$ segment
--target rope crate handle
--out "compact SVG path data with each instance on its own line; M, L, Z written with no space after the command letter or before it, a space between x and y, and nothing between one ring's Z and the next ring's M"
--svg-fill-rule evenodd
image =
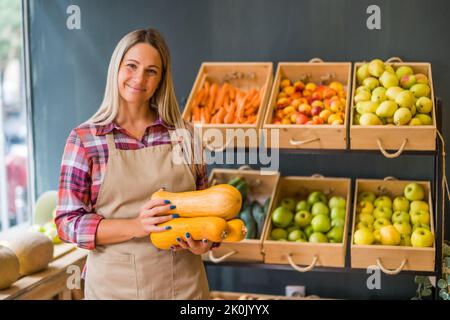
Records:
M407 259L403 259L403 260L399 267L393 270L388 269L384 267L380 259L381 258L377 258L377 264L380 269L386 274L391 275L396 275L400 273L406 265Z
M400 147L396 152L392 153L388 153L383 147L380 139L377 139L377 143L380 151L385 157L390 159L399 157L404 150L408 142L408 140L406 137Z
M401 63L405 62L399 57L391 57L384 62L386 63L393 63L397 62Z
M239 252L235 250L229 252L225 254L220 257L215 257L212 250L210 250L209 253L209 259L214 263L219 263L225 260L235 254Z
M296 264L295 263L292 258L292 253L289 253L287 257L288 260L292 268L299 272L307 272L312 270L315 266L318 260L318 256L316 255L314 255L313 260L311 264L305 267L301 267Z
M321 58L315 57L313 58L312 58L307 62L312 63L324 63L324 62Z
M219 152L221 152L227 148L233 140L233 137L229 139L223 146L219 147L214 147L210 146L211 142L214 141L210 138L208 139L204 139L205 147L206 148L210 151Z
M318 141L320 141L320 138L316 137L318 138L313 138L305 140L297 140L293 138L291 138L289 142L290 142L291 145L298 146L313 142Z

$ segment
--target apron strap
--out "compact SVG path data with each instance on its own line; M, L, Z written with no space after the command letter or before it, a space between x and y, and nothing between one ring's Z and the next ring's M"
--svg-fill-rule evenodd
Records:
M115 144L113 132L111 132L106 134L106 138L108 147L108 151L110 155L116 154L117 152L117 150Z

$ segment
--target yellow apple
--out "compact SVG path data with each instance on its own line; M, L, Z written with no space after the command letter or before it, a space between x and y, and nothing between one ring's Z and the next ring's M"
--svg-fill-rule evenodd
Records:
M362 228L358 230L357 230L354 235L354 243L358 245L370 245L373 243L374 239L374 237L372 233L373 232L366 228Z
M380 231L381 243L384 245L396 245L400 244L400 240L401 240L400 234L394 226L390 225L381 228Z

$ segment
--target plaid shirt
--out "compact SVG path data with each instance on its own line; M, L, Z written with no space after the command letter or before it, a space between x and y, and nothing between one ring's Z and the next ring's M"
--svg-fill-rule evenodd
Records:
M114 131L114 137L117 149L134 150L157 145L171 143L169 129L175 129L160 118L147 128L141 142L134 138L124 129L114 123L106 125L83 124L72 130L67 140L62 159L59 184L57 209L55 222L57 226L59 237L66 242L76 243L79 247L91 250L95 248L95 239L97 228L103 217L96 213L95 207L100 187L103 181L108 160L108 150L106 138L107 133ZM198 190L206 188L208 183L205 164L198 164L197 168L198 174L196 180L196 186Z

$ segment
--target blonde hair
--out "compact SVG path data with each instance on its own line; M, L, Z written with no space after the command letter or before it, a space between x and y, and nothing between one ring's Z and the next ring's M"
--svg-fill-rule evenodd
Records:
M130 48L139 43L146 43L150 45L158 51L162 62L162 71L160 83L149 101L149 107L156 106L159 115L164 122L175 127L183 132L189 131L192 138L186 139L184 135L182 142L184 153L185 162L192 164L203 162L202 149L200 146L201 159L198 158L199 155L198 148L193 152L194 147L199 145L193 141L199 138L193 133L192 127L187 128L187 124L183 120L180 112L173 85L170 54L169 49L162 35L156 29L139 29L129 33L122 38L117 45L113 53L109 64L105 91L103 100L99 108L92 117L85 122L100 125L108 124L114 121L118 114L120 105L120 97L118 85L118 75L120 66L124 56ZM198 173L195 165L195 169L194 174Z

